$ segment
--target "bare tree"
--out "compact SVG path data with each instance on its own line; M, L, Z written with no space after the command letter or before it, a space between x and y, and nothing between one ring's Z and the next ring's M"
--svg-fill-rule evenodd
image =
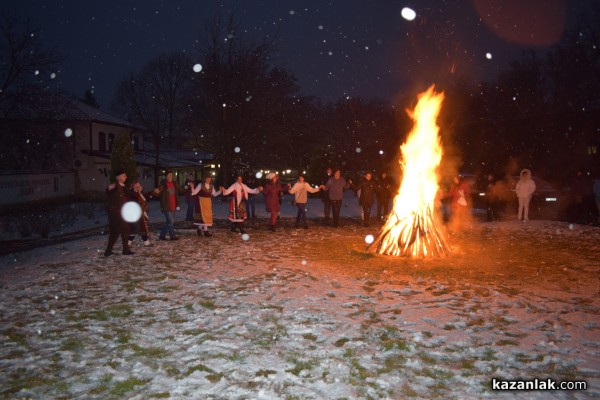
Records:
M208 26L201 50L203 70L194 78L192 110L195 139L198 146L207 148L214 153L221 165L222 179L228 179L233 172L235 161L241 159L252 162L269 157L269 163L277 163L279 158L293 150L291 139L298 127L293 125L297 120L298 98L294 96L298 89L293 76L285 70L272 67L272 57L276 50L277 34L266 34L259 41L245 40L242 34L243 30L232 15L226 20L219 16L213 24Z
M139 72L133 72L120 83L114 100L111 107L113 111L135 124L146 127L151 137L154 146L156 166L158 166L162 147L174 140L179 140L187 135L188 131L184 122L187 110L186 101L192 70L192 63L184 53L170 53L161 55L152 60ZM155 184L157 184L159 170L155 170Z
M0 22L0 93L38 91L46 87L52 78L52 74L58 70L58 65L63 59L55 48L48 48L43 44L41 32L27 20L20 21L3 12Z
M0 169L9 170L55 170L59 168L70 168L73 155L71 141L64 134L64 125L57 121L45 120L43 124L36 121L27 122L3 120L0 124L0 142L9 144L0 155Z

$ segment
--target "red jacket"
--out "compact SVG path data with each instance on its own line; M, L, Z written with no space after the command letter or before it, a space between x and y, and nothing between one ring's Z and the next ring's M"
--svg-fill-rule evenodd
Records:
M284 191L287 186L283 185L279 183L268 183L263 189L263 193L265 196L266 208L267 212L276 212L280 211L279 196Z

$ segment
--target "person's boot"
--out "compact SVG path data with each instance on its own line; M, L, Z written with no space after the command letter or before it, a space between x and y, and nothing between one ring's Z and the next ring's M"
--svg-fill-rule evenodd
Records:
M209 237L214 236L207 230L204 231L204 236L207 237Z

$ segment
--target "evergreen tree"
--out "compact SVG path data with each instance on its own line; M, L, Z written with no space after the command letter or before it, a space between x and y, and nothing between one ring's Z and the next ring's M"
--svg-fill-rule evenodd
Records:
M136 180L138 176L136 165L134 158L134 151L131 139L127 134L121 133L117 135L113 144L111 159L111 172L110 177L112 182L115 178L115 172L119 169L125 169L128 178L126 182L130 183Z

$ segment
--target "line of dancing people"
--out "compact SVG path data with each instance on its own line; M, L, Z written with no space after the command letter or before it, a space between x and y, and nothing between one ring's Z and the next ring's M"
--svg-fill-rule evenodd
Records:
M135 254L130 249L138 233L145 246L152 246L149 236L148 200L153 197L159 197L161 210L166 220L160 231L159 240L169 240L174 241L179 239L174 230L174 212L179 209L179 196L184 195L187 203L186 220L192 221L197 228L197 233L206 237L212 236L210 229L213 223L212 197L230 195L229 219L231 223L231 231L245 234L244 223L248 216L247 205L250 209L251 217L255 217L253 196L261 193L265 196L266 210L270 215L269 222L269 230L275 231L278 217L280 213L281 197L284 192L294 195L293 204L298 208L294 227L308 229L306 210L308 194L322 191L325 221L330 221L333 227L338 228L344 190L352 189L356 192L361 206L363 226L370 226L371 210L377 198L377 219L387 216L394 186L394 182L383 173L379 181L375 183L370 172L365 173L364 178L359 184L354 184L351 179L347 180L341 176L341 170L328 168L325 177L319 186L313 186L306 182L304 176L300 176L294 185L279 183L279 175L272 173L266 176L268 181L264 186L253 188L247 185L242 175L238 175L235 182L227 188L222 186L217 190L214 186L210 175L197 185L191 173L182 188L173 178L173 173L168 171L159 186L151 191L144 192L140 182L134 182L129 190L125 184L127 177L125 170L116 170L115 183L110 184L107 189L107 211L109 222L109 238L104 255L108 257L113 254L112 249L120 235L123 243L123 255ZM127 223L121 214L121 209L127 201L134 201L139 204L142 214L136 223Z

